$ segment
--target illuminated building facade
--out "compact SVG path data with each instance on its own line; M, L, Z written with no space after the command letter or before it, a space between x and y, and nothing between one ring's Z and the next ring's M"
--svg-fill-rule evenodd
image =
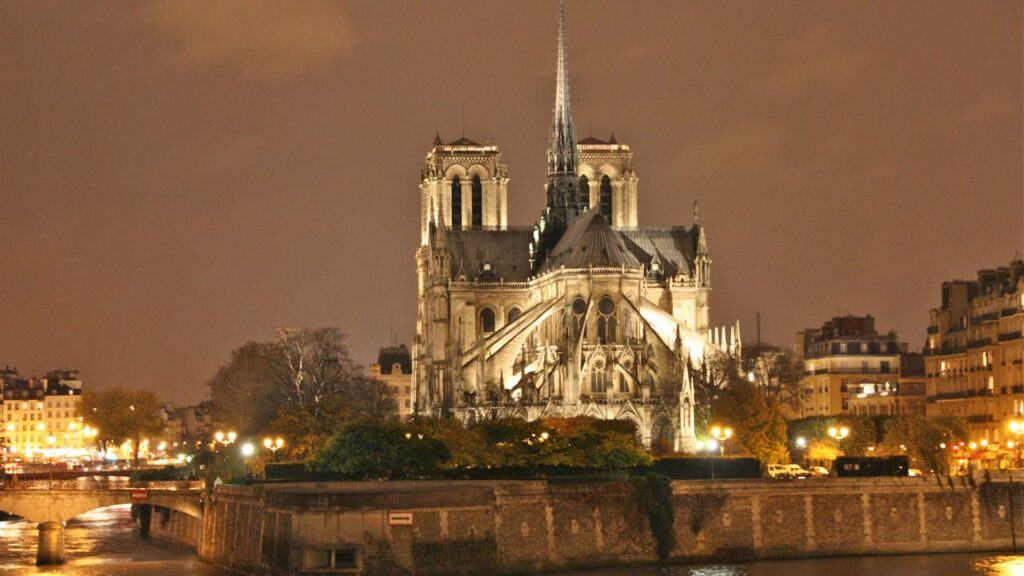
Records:
M9 457L28 459L59 459L84 455L87 447L91 440L77 412L81 401L82 383L76 371L54 371L41 378L21 378L14 369L3 372L2 386L3 403L0 419L4 425L0 429L5 453Z
M1018 259L1003 267L978 271L978 280L955 280L942 283L941 306L932 310L925 348L926 364L927 412L929 416L953 416L965 419L969 426L972 440L998 442L1006 437L1005 420L1024 411L1024 342L1024 262Z
M546 206L535 227L512 227L507 220L509 176L498 145L478 143L464 137L447 144L438 136L427 156L420 183L421 237L417 254L417 322L412 354L416 409L422 414L451 414L467 422L494 416L515 416L530 420L547 416L578 416L633 420L645 445L658 440L677 450L690 451L695 448L691 370L713 354L740 353L739 325L712 328L709 322L710 267L707 232L699 222L695 204L690 226L637 227L637 177L632 149L616 140L576 139L569 90L564 10L560 17L554 110L547 153Z
M819 328L802 331L799 336L797 348L801 353L804 364L804 372L800 382L800 417L845 415L866 416L891 415L903 413L899 391L901 348L895 333L879 334L875 331L874 320L871 316L845 316L832 319Z
M397 411L400 417L407 417L413 413L414 402L412 368L412 358L408 348L403 344L397 346L383 347L379 351L377 363L370 366L370 377L380 381L387 385L396 403Z

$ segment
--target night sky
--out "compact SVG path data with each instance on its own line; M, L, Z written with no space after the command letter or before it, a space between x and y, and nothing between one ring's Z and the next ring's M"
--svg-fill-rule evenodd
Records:
M274 0L130 2L6 0L0 4L0 360L31 374L62 367L80 368L87 386L145 386L178 403L202 399L206 381L232 348L250 339L270 339L278 326L336 325L347 331L355 358L367 363L389 339L391 318L401 341L410 342L414 325L419 172L436 130L448 141L465 136L501 145L510 174L510 223L531 225L544 204L545 148L553 98L557 5L553 0L471 2ZM1007 263L1022 246L1022 9L1020 1L938 2L723 2L567 0L569 59L577 133L606 138L611 130L636 153L641 225L690 224L692 201L698 200L713 260L712 322L725 325L739 318L748 343L755 338L755 312L761 311L764 340L789 345L798 331L840 312L875 315L880 330L894 330L918 349L941 282Z

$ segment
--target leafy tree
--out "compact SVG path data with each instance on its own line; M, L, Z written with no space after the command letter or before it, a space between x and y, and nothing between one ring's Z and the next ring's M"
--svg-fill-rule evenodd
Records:
M753 385L747 382L737 382L723 391L715 408L714 419L716 424L729 425L734 429L735 437L733 441L745 452L759 459L764 465L788 461L786 426L777 401L773 399L768 399Z
M339 473L351 478L366 479L389 479L399 477L414 477L438 470L443 462L447 461L449 456L446 445L439 440L405 431L400 423L392 421L377 421L362 419L348 424L341 429L326 448L309 463L310 470Z
M164 422L160 413L161 405L156 395L149 390L130 390L119 387L113 387L106 390L84 393L79 410L85 423L97 430L96 440L102 449L106 450L109 444L119 445L126 441L132 441L133 459L138 464L140 443L144 437L155 436L163 432Z

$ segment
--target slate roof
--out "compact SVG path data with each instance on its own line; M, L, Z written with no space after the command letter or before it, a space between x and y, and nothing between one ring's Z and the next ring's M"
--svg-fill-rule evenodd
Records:
M613 229L599 210L589 210L573 219L541 268L542 273L563 268L615 267L640 268L641 261L628 249L621 235Z
M690 231L683 227L655 227L653 228L641 228L621 231L628 249L647 267L648 271L652 270L652 261L656 260L663 276L673 276L680 273L688 276L692 275L693 269L692 265L695 257L694 250L695 242Z
M480 144L474 141L464 136L447 144L450 146L480 146Z
M591 136L588 137L579 141L578 144L583 145L606 145L610 143Z
M475 229L450 231L447 236L452 268L452 278L458 281L462 275L467 280L483 280L526 281L531 274L529 258L529 244L532 237L533 228L511 228L506 230L487 230ZM490 263L491 268L489 272L484 270L484 262Z
M407 347L403 343L402 345L380 348L378 356L378 363L382 374L392 374L394 364L400 364L401 374L412 374L412 362L411 355Z
M621 230L614 230L598 210L589 210L573 220L540 269L540 274L564 268L610 267L645 268L649 277L662 278L682 274L688 276L693 275L694 249L695 243L694 232L684 227L658 227ZM532 238L533 229L524 227L505 230L452 230L448 232L447 242L451 259L451 277L455 280L520 282L530 279L529 244ZM485 270L485 263L490 263L490 270Z

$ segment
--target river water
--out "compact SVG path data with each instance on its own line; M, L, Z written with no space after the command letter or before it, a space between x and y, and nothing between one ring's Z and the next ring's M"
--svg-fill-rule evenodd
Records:
M0 521L0 575L25 576L225 576L233 573L203 563L190 551L139 536L134 530L128 506L116 506L87 513L70 522L65 531L65 544L68 563L62 566L37 568L34 564L37 537L34 525L19 521ZM679 565L566 573L561 576L706 576L861 576L1024 576L1024 556L949 554L771 561L724 565Z

